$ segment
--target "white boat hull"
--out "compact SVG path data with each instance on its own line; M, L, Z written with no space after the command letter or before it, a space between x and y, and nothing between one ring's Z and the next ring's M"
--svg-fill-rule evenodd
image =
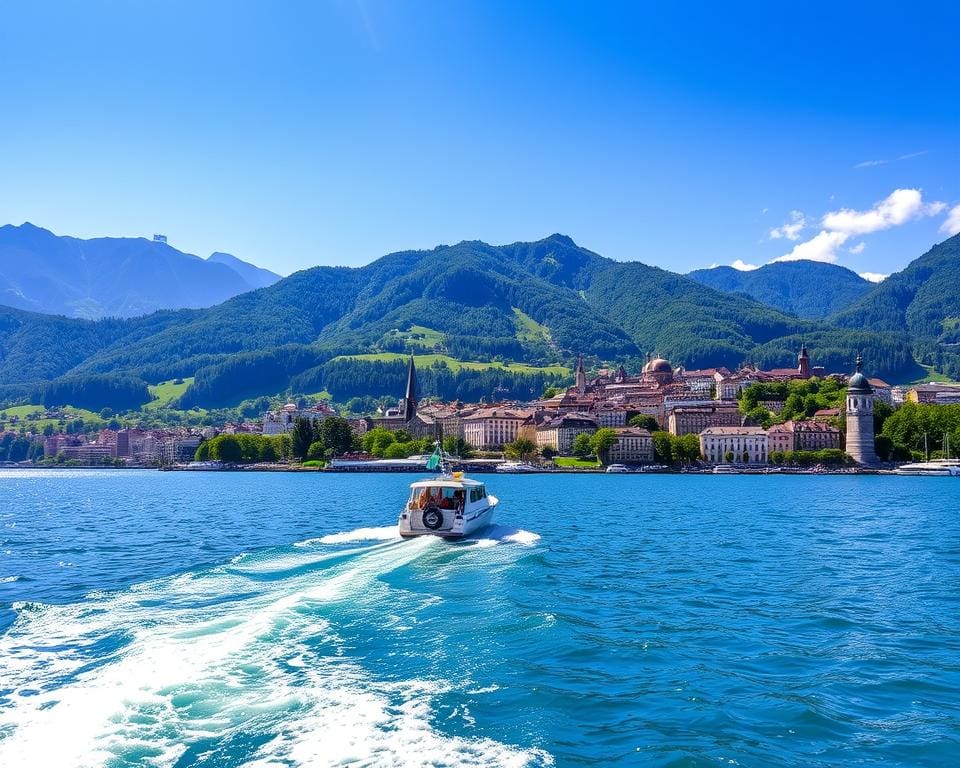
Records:
M487 507L477 510L472 510L462 515L458 515L456 510L448 509L440 510L443 516L441 524L435 528L427 527L422 520L423 510L406 510L401 513L398 526L400 536L407 538L422 536L433 536L450 539L459 539L470 535L492 524L495 510L499 500L493 496L487 496L489 503Z

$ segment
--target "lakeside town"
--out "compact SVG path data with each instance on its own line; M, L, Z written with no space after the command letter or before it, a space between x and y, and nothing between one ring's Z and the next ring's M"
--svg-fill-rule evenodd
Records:
M540 399L530 402L462 403L419 397L414 356L409 357L405 391L399 401L368 416L342 415L326 400L302 405L291 402L263 413L261 418L218 426L148 429L112 424L91 434L76 428L56 431L49 420L42 434L31 431L29 422L6 422L0 435L0 450L7 450L5 466L36 467L112 466L193 469L322 469L340 471L422 471L424 458L440 440L447 452L474 471L508 469L521 461L526 469L592 470L613 465L642 470L738 468L746 471L772 467L801 470L870 470L928 456L898 447L878 430L878 422L907 404L922 407L960 404L960 385L940 382L895 387L862 371L859 358L854 373L830 372L813 363L805 345L798 351L796 367L765 370L747 363L734 372L722 367L690 371L651 354L640 372L629 375L623 366L587 371L581 354L571 387L546 391ZM936 456L949 459L949 431Z

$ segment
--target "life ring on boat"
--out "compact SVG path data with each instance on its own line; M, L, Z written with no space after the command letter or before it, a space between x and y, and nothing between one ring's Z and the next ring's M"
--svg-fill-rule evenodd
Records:
M443 513L437 506L430 506L423 510L422 519L423 525L430 530L437 530L443 525Z

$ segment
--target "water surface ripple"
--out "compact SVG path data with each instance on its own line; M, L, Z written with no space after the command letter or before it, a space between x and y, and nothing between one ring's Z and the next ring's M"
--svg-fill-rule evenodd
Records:
M487 479L502 501L496 526L466 543L397 539L393 526L410 477L117 471L0 471L0 766L226 766L365 765L937 766L955 763L960 744L960 486L950 478L701 476L520 476Z

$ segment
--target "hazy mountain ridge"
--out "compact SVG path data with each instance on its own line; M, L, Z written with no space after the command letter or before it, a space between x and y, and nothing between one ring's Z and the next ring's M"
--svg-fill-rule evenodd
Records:
M180 251L166 243L140 238L102 238L84 239L56 235L48 230L26 223L20 226L0 226L0 303L26 310L89 319L104 317L134 317L165 309L209 307L266 284L270 273L222 253L206 260Z

